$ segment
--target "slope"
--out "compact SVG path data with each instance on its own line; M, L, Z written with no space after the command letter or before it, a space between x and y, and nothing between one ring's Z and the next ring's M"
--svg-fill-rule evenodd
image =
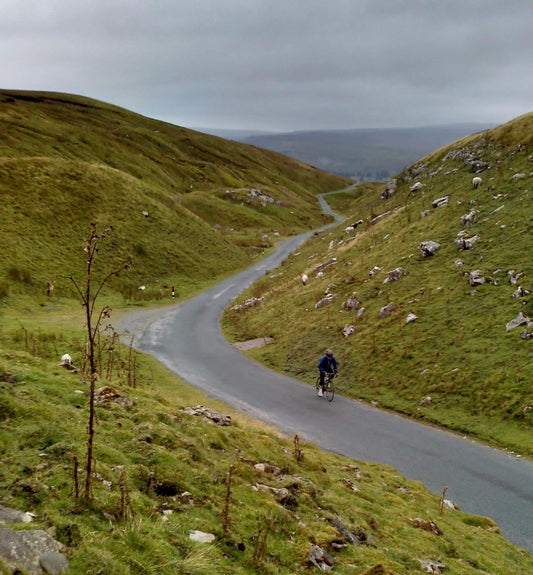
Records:
M274 344L249 353L268 365L313 382L317 360L327 347L333 348L342 367L341 390L345 394L461 431L475 434L498 445L532 454L530 439L533 411L531 328L524 319L519 329L506 328L514 318L533 317L530 293L533 270L531 260L533 113L497 128L464 139L432 153L398 175L393 184L361 186L349 193L329 196L331 202L350 217L348 222L364 221L356 227L341 226L316 236L278 271L254 285L249 293L266 299L262 305L240 311L228 310L225 316L226 333L234 340L245 340L268 335L274 337ZM441 246L430 257L420 247L427 241ZM472 182L476 173L483 183L475 189ZM299 277L305 272L310 280L304 287Z
M0 183L3 250L0 259L0 273L5 278L1 292L43 292L46 282L56 283L60 274L80 272L78 253L90 221L97 221L102 228L113 227L116 241L108 256L114 264L133 258L134 265L131 273L115 286L126 298L139 297L138 285L148 286L143 298L154 299L163 285L192 283L197 286L213 277L248 265L251 259L272 245L274 238L314 227L322 218L316 198L317 192L346 186L351 181L325 173L277 154L149 119L120 108L78 96L60 94L1 90L0 95Z

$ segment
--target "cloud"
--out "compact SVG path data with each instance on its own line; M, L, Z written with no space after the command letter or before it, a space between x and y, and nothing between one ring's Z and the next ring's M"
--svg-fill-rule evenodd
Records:
M0 0L0 49L4 55L1 69L4 88L58 91L80 94L114 103L152 117L187 126L281 130L405 126L460 122L503 122L532 109L533 85L530 80L533 44L530 40L533 5L524 0L449 0L440 3L429 0L273 0L143 0L94 0L84 3L61 0Z

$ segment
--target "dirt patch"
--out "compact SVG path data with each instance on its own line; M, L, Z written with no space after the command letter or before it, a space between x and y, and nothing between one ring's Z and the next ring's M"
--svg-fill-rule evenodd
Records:
M262 347L268 344L273 342L273 337L266 337L264 338L258 338L250 340L243 342L237 342L232 344L234 348L240 351L244 351L249 350L255 348Z

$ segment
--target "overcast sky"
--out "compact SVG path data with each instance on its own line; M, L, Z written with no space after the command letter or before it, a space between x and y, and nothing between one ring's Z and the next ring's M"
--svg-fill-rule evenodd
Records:
M190 127L284 131L315 129L401 127L463 122L502 123L533 110L533 2L529 0L0 0L0 88L55 91L79 94L116 104L147 116Z

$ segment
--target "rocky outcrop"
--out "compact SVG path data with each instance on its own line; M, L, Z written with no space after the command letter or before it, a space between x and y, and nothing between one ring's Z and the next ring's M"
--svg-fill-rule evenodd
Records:
M42 530L27 530L17 531L12 528L0 528L0 559L15 573L19 573L23 570L31 575L60 575L68 570L69 564L66 556L62 553L64 546ZM0 524L8 524L27 523L32 520L31 514L26 513L0 506Z

